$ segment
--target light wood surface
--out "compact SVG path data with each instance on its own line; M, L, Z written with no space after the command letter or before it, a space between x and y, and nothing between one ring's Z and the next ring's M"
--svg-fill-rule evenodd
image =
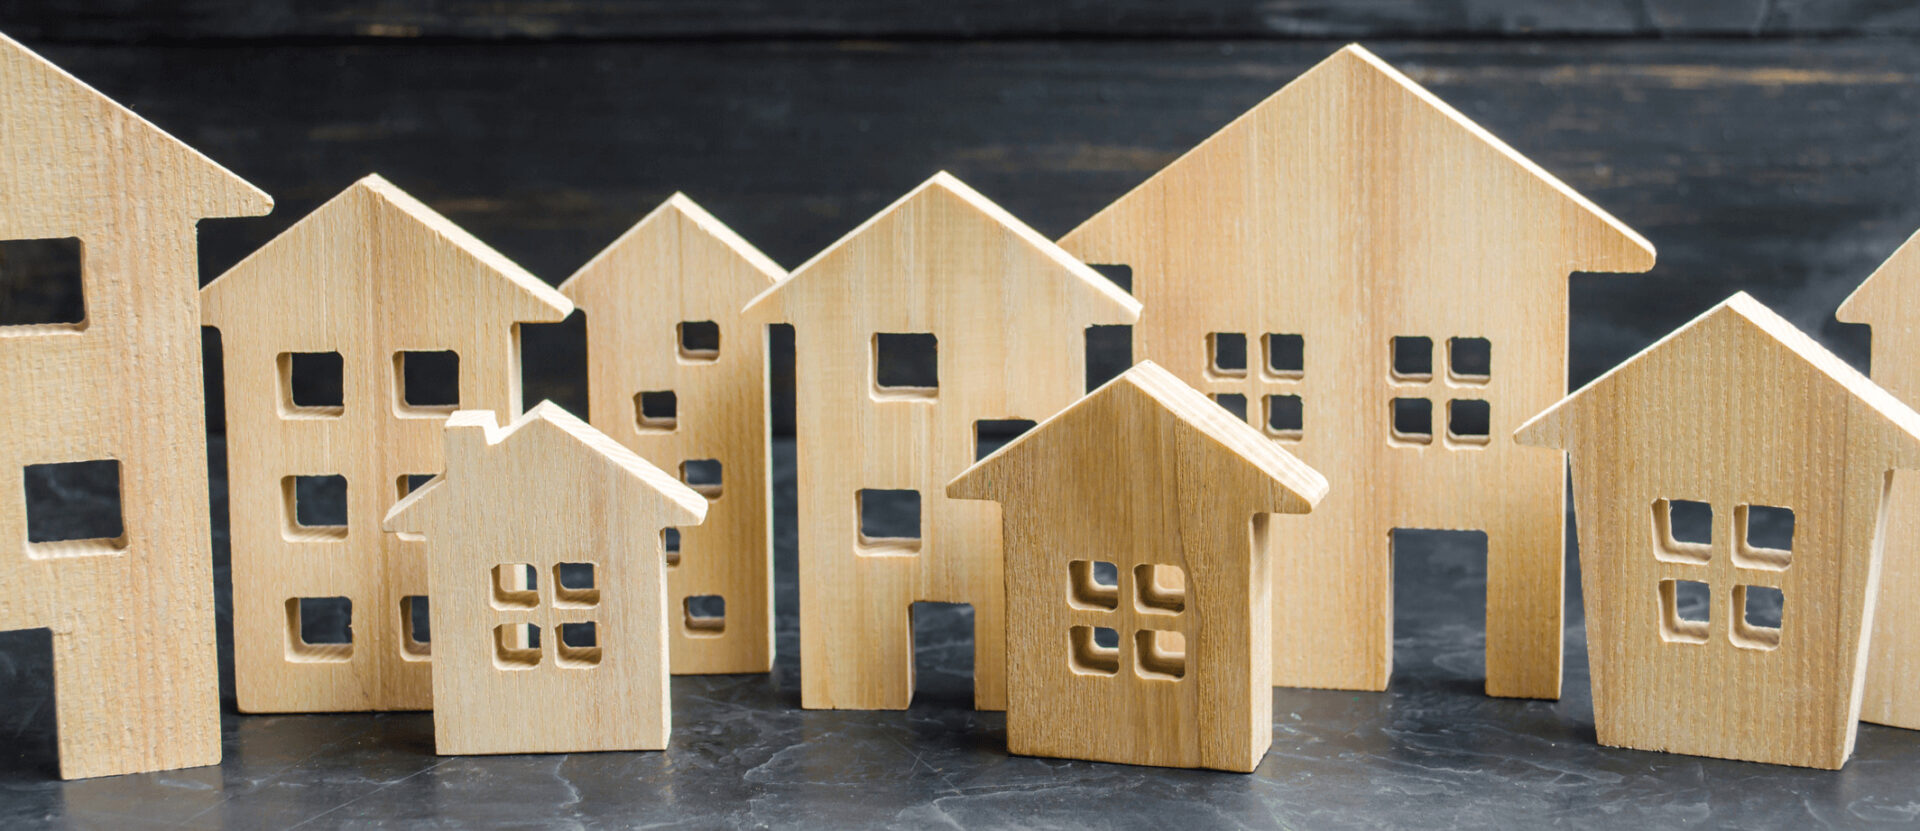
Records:
M1920 416L1742 292L1532 419L1515 434L1520 443L1565 449L1571 455L1597 734L1601 744L1792 765L1838 769L1852 753L1882 560L1878 532L1886 520L1890 470L1920 467ZM1792 511L1792 533L1784 548L1756 546L1746 527L1752 512L1766 508ZM1705 538L1683 538L1669 518L1674 500L1704 503L1712 518ZM1778 589L1783 602L1777 628L1752 619L1746 607L1748 587ZM1704 622L1681 614L1679 581L1705 584L1710 603Z
M1400 528L1479 530L1487 546L1487 693L1551 699L1559 695L1563 604L1563 461L1505 439L1519 419L1557 401L1566 389L1569 271L1647 271L1655 253L1641 237L1364 49L1350 45L1318 65L1062 238L1061 246L1090 263L1130 265L1133 292L1145 308L1133 334L1134 358L1153 360L1205 394L1244 396L1248 420L1331 478L1335 489L1310 517L1277 519L1275 538L1293 542L1294 554L1274 559L1274 676L1276 685L1381 690L1389 680L1392 657L1392 530ZM1488 372L1451 372L1449 357L1456 339L1489 347ZM1210 334L1244 338L1245 367L1213 368ZM1421 338L1426 372L1394 373L1394 339ZM1430 431L1420 435L1394 429L1395 399L1430 411ZM1453 436L1450 416L1458 407L1465 428L1479 410L1486 428ZM1299 420L1268 428L1269 402L1284 415L1298 406ZM1269 369L1268 352L1282 353L1279 369Z
M720 491L710 496L707 520L696 528L677 529L679 549L667 559L672 667L675 674L767 672L773 657L771 494L764 332L741 319L744 305L786 275L782 269L684 195L675 194L570 277L559 289L586 313L590 420L597 429L671 472L683 462L709 460L720 464ZM723 599L724 617L689 612L689 604L716 597ZM718 350L705 350L709 342L682 328L713 325Z
M1272 513L1306 513L1327 493L1328 483L1319 473L1158 366L1145 361L968 469L946 488L952 498L993 500L1002 507L1008 615L1007 745L1013 753L1125 763L1251 772L1272 742L1269 556L1289 556L1287 540L1266 545ZM1116 640L1110 648L1090 633L1109 629Z
M427 595L426 563L418 544L381 531L380 518L404 495L408 478L441 471L441 424L456 407L408 405L402 353L455 352L458 407L519 412L518 323L562 321L573 308L565 297L385 180L369 175L333 198L203 289L205 323L220 329L226 386L236 686L239 708L250 713L428 709L431 705L430 644L413 642L407 627L410 598ZM292 353L338 353L340 400L337 407L305 406L290 395ZM298 523L294 476L344 476L347 509L345 526L308 527ZM351 644L309 644L302 639L297 605L301 598L344 598L351 603Z
M77 322L0 325L0 389L6 390L7 408L0 440L0 538L10 541L0 555L0 630L46 628L51 634L60 774L69 779L217 764L221 754L199 327L196 223L203 217L260 216L273 205L265 194L12 40L0 35L0 240L78 239L85 318ZM121 535L116 538L31 542L24 486L25 467L105 460L117 462Z
M1893 475L1882 545L1884 554L1878 603L1875 608L1861 712L1861 720L1910 729L1920 729L1920 660L1920 474L1901 471ZM1920 402L1920 234L1915 234L1839 306L1837 319L1872 326L1871 379L1905 403Z
M998 515L990 504L945 498L945 484L976 461L976 421L984 419L1044 419L1081 397L1085 389L1085 326L1134 322L1139 306L1112 284L949 174L938 173L756 298L745 313L760 323L789 322L795 326L802 703L807 708L906 709L913 693L912 604L917 601L971 603L974 616L974 702L980 709L1005 709L1004 588ZM935 387L881 386L877 364L883 334L933 335L938 369ZM860 528L859 503L862 491L907 490L919 493L919 538L866 536Z
M386 530L422 538L436 617L433 690L436 751L444 755L665 749L670 733L667 576L659 545L636 545L635 540L658 539L661 528L698 526L709 509L704 497L551 402L543 402L504 428L488 411L459 411L445 421L445 472L396 504L383 520Z

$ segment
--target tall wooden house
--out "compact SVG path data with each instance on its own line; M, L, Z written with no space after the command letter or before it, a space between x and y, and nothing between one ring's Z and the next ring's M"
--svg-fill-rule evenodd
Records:
M1295 553L1274 559L1274 678L1276 685L1379 690L1389 682L1392 654L1393 531L1402 528L1479 530L1487 547L1487 693L1551 699L1559 694L1563 603L1563 461L1506 439L1519 419L1560 399L1567 383L1568 276L1573 270L1645 272L1655 253L1640 236L1369 52L1351 45L1316 66L1066 235L1060 245L1088 263L1126 265L1143 312L1134 332L1134 358L1153 360L1233 411L1334 480L1334 489L1309 517L1285 520Z
M50 629L61 776L76 778L208 765L221 758L200 348L196 224L201 218L261 215L273 204L264 193L9 38L0 35L0 353L0 389L6 390L7 410L0 436L0 583L0 630ZM48 280L77 280L81 303L68 309L15 299L15 293L48 294ZM30 486L49 481L98 485L97 500L67 504L61 489Z
M668 529L661 540L672 607L671 654L675 674L768 672L773 657L771 487L764 333L742 322L741 308L786 275L776 264L684 195L675 194L570 277L559 289L586 313L590 418L596 428L643 456L679 473L711 502L706 521L697 527Z
M1007 745L1013 753L1139 764L1252 772L1272 742L1269 556L1288 556L1287 540L1269 547L1272 513L1307 513L1328 490L1325 478L1152 362L1143 362L967 470L947 487L954 498L994 500L1002 505L1008 617Z
M790 322L795 326L801 628L802 704L807 708L905 709L914 691L911 607L917 600L972 604L974 617L974 702L981 710L1005 708L1005 617L1000 525L993 505L944 497L946 483L978 459L982 432L1003 421L1044 419L1081 397L1084 390L1086 327L1135 321L1139 306L1114 285L958 180L942 172L901 198L755 299L745 312L758 323Z
M248 713L428 709L431 705L430 634L426 563L418 541L382 532L380 519L414 486L442 470L442 422L458 408L519 412L518 323L562 321L573 309L567 298L382 178L369 175L326 203L204 288L205 322L221 331L226 385L236 680L239 707Z
M1838 769L1853 750L1882 558L1878 535L1888 517L1889 471L1920 468L1920 416L1742 292L1527 422L1515 435L1521 443L1567 450L1572 463L1596 730L1601 744L1792 765ZM1759 534L1770 520L1791 533ZM1687 600L1705 594L1704 614Z

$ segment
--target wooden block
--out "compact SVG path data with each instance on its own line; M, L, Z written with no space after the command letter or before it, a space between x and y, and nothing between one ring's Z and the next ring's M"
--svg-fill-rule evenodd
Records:
M953 498L994 500L1002 506L1008 628L1007 736L1012 753L1137 764L1251 772L1264 756L1272 740L1269 545L1273 513L1306 513L1327 493L1327 482L1319 473L1158 366L1145 361L968 469L946 488ZM1288 541L1270 547L1281 558L1292 553Z
M7 412L0 438L0 540L0 630L47 628L51 636L60 773L69 779L215 764L221 753L199 329L196 223L204 217L261 216L273 205L267 195L9 38L0 38L0 241L0 312L10 312L8 292L45 290L55 280L76 280L85 308L49 321L0 316L0 389L6 390ZM43 475L97 483L99 503L118 512L92 523L41 526L73 519L45 504L29 519L30 484Z
M1487 693L1498 696L1554 698L1559 694L1562 638L1564 461L1505 440L1518 419L1558 401L1566 388L1569 271L1647 271L1654 251L1640 236L1367 51L1351 45L1325 60L1064 237L1060 245L1089 263L1129 265L1143 313L1133 335L1134 357L1155 361L1198 390L1246 410L1247 421L1329 476L1335 489L1309 518L1281 520L1295 553L1274 558L1274 677L1278 686L1384 690L1392 662L1392 532L1399 528L1479 530L1487 546Z
M696 528L675 529L667 563L672 665L675 674L767 672L773 656L771 489L763 333L743 321L739 310L786 272L684 195L675 194L564 282L559 290L587 313L590 418L595 427L637 453L685 476L719 474L714 478L693 480L710 501L708 519Z
M1888 496L1887 523L1881 539L1884 559L1867 664L1861 720L1910 729L1920 729L1920 634L1920 474L1895 472ZM1920 233L1910 238L1839 306L1837 319L1872 326L1871 379L1892 394L1910 404L1920 400L1920 300Z
M431 705L430 643L416 639L416 617L429 614L426 562L418 544L381 532L379 520L411 487L441 470L441 424L457 407L519 412L518 323L562 321L573 308L565 297L382 178L370 175L327 202L203 289L205 322L222 332L227 413L236 685L240 709L249 713L428 709ZM323 613L348 615L347 643L312 631ZM346 515L325 516L313 509L342 504Z
M445 421L445 472L393 506L383 527L417 541L425 551L435 612L433 690L436 751L444 755L665 749L670 733L667 580L659 546L635 545L636 540L657 539L663 528L699 525L708 510L703 496L548 401L502 428L491 411L460 411Z
M1004 587L998 514L988 503L943 498L945 484L975 461L981 420L1044 419L1081 397L1084 387L1086 326L1135 321L1139 306L1116 286L950 175L943 172L919 186L755 299L745 312L760 323L795 324L802 696L806 708L906 709L914 692L911 605L918 600L972 604L974 617L975 705L982 709L1005 709ZM917 526L893 529L864 524L861 513L892 501L919 515Z
M1882 556L1875 536L1886 515L1890 470L1920 467L1920 416L1759 303L1741 292L1524 424L1515 435L1523 444L1566 449L1572 465L1597 734L1601 744L1837 770L1852 752ZM1761 541L1759 528L1790 511L1792 535ZM1778 621L1755 620L1760 601L1776 592L1783 604ZM1709 596L1706 620L1694 618L1681 598L1695 590Z

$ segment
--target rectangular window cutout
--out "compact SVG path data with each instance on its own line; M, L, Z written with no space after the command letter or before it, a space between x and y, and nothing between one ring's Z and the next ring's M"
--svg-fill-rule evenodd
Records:
M558 641L556 645L556 662L560 667L575 669L589 669L601 664L602 647L598 642L597 624L592 621L558 623Z
M1735 508L1736 542L1733 553L1734 565L1744 568L1778 571L1784 570L1791 565L1793 539L1795 527L1794 514L1790 509L1763 505L1740 505Z
M1116 675L1119 667L1118 633L1114 630L1106 627L1072 626L1069 635L1069 666L1076 674L1110 676Z
M538 574L531 564L519 563L496 565L491 571L492 605L497 609L530 609L539 605Z
M1300 441L1304 435L1304 411L1302 398L1297 395L1267 395L1265 399L1265 432L1273 438L1290 441Z
M286 660L297 662L338 662L350 660L353 652L352 619L352 603L347 597L321 597L317 598L289 598L285 604L287 626L286 643Z
M1264 338L1266 356L1265 367L1271 377L1286 379L1299 379L1304 377L1304 337L1298 334L1278 334L1268 333Z
M397 477L396 483L398 498L404 498L435 478L435 474L406 474Z
M27 556L36 559L113 554L126 550L127 542L121 493L121 465L116 459L26 465L22 472L27 530Z
M457 410L460 402L459 375L459 356L453 351L402 351L394 354L396 410L404 415L445 415Z
M673 390L639 392L635 397L636 423L637 429L642 432L671 432L677 429L677 396Z
M1780 643L1784 601L1783 593L1777 588L1760 586L1740 585L1733 589L1733 607L1738 610L1729 637L1735 645L1746 649L1767 650L1777 649Z
M1160 564L1142 564L1134 568L1134 583L1136 590L1136 609L1142 612L1176 614L1184 611L1186 600L1186 582L1184 570L1176 566Z
M600 601L600 591L597 580L598 572L595 564L588 562L564 562L554 565L555 606L559 608L585 608L597 605Z
M321 542L346 539L348 529L348 484L344 476L337 475L305 475L287 476L282 479L284 527L283 535L286 540L296 542Z
M669 527L661 530L661 548L667 567L677 567L681 561L681 535L679 529Z
M1464 399L1448 400L1448 424L1447 437L1452 445L1485 446L1491 443L1490 404L1486 400Z
M78 238L0 240L0 337L30 334L83 331L86 325L86 304L83 270L83 246Z
M1247 417L1247 399L1243 394L1233 393L1219 393L1211 396L1215 402L1239 419L1245 421Z
M429 657L431 653L430 605L428 596L411 595L400 598L400 630L402 635L401 652L404 660L421 660Z
M494 664L498 670L527 670L538 666L541 658L541 634L539 625L527 623L500 624L494 628Z
M1672 499L1658 499L1652 504L1654 548L1656 559L1669 562L1696 564L1706 564L1711 558L1712 509L1706 502Z
M1433 373L1432 339L1426 337L1396 336L1391 340L1391 377L1397 381L1420 382L1431 380Z
M1663 579L1659 584L1660 621L1662 638L1668 642L1696 644L1706 643L1709 631L1710 597L1708 586L1702 582L1683 580Z
M684 624L687 635L697 637L710 637L722 634L725 628L725 599L718 595L688 596L683 602Z
M1136 630L1134 651L1136 673L1143 679L1175 681L1182 679L1186 673L1186 646L1184 634L1176 631L1158 630Z
M872 347L874 358L874 396L882 400L903 399L935 399L938 389L938 344L934 335L925 333L880 333L873 336Z
M714 321L698 321L696 322L681 322L677 326L678 355L683 362L712 362L718 359L720 352L720 329Z
M1133 365L1132 327L1125 325L1087 326L1084 332L1085 354L1085 391L1091 392L1125 372Z
M975 422L976 444L976 461L986 457L1025 433L1037 424L1033 420L1013 419L996 420L982 419Z
M1433 437L1433 417L1431 400L1423 398L1393 398L1390 403L1391 430L1390 435L1394 442L1402 444L1426 445L1431 444Z
M857 553L867 556L897 556L918 554L923 534L921 493L913 490L864 489L856 492L856 520L858 524L858 538Z
M1117 567L1113 562L1101 561L1072 560L1068 568L1069 589L1068 593L1069 605L1081 609L1105 611L1117 610L1119 593Z
M722 495L723 477L722 463L714 459L684 460L680 466L680 478L693 490L711 500L716 500Z
M339 352L288 352L279 354L276 361L280 388L280 413L283 418L312 418L337 417L344 414L344 360Z
M1484 338L1455 337L1448 341L1448 377L1457 383L1484 384L1490 379L1491 365L1491 351L1490 342Z
M1208 373L1216 377L1228 378L1243 377L1247 374L1247 340L1245 334L1217 332L1206 335L1207 363Z
M1108 279L1121 289L1132 294L1133 273L1130 265L1122 264L1089 264L1090 267Z

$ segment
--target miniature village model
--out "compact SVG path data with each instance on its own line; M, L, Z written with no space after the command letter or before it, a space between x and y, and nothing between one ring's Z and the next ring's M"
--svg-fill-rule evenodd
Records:
M0 562L0 630L47 627L51 632L60 774L76 778L209 765L221 759L210 520L198 319L196 223L204 217L260 216L273 205L267 195L10 39L0 38L0 270L44 268L33 280L78 280L84 307L51 319L0 318L0 388L8 391L5 424L0 430ZM59 501L62 490L33 487L46 478L97 483L117 514L71 525L43 527L36 520L74 511Z

